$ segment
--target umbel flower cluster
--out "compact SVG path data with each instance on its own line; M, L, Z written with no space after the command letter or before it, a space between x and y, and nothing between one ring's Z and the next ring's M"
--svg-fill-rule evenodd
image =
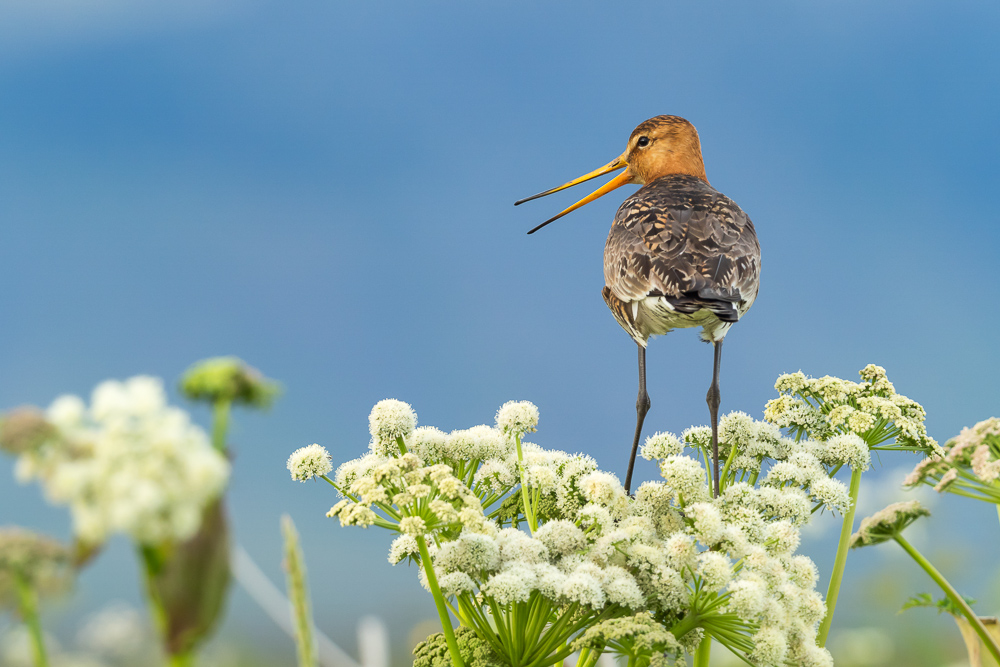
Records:
M1000 504L1000 418L994 417L983 421L970 428L964 428L959 435L951 439L945 444L943 452L922 460L905 480L904 485L912 487L922 484L933 486L935 490Z
M204 430L191 423L186 412L168 405L161 380L141 375L123 382L110 380L95 387L89 408L78 396L67 395L56 399L44 413L25 408L7 415L0 429L3 447L18 456L15 473L21 482L38 479L52 503L69 505L77 537L86 544L98 545L114 532L128 533L139 544L160 544L189 539L199 529L205 507L221 495L229 477L229 464L223 455L213 449Z
M776 426L737 413L725 416L721 429L727 478L720 497L712 499L703 428L689 429L680 438L663 432L646 440L642 455L658 462L663 480L643 483L630 498L615 475L601 470L590 456L546 449L521 439L537 427L538 410L528 402L509 402L499 409L495 423L447 433L432 427L417 427L415 414L408 404L388 399L377 404L370 415L370 451L332 471L330 455L318 444L295 451L287 463L293 479L324 478L342 497L327 513L345 525L378 526L397 534L387 555L390 563L413 562L420 566L420 580L435 598L444 630L421 646L417 662L437 665L447 652L452 665L539 667L557 664L579 650L578 666L590 667L603 652L623 657L636 667L678 665L708 636L755 665L831 666L830 654L816 644L817 628L827 609L815 589L817 570L810 559L796 553L800 530L818 506L840 512L847 501L846 489L828 476L825 465L868 465L867 448L851 440L828 446L784 438ZM451 615L463 626L456 634Z

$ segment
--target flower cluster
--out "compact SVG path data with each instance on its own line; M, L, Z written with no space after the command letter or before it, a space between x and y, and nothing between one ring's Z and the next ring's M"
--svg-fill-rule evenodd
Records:
M161 380L140 375L124 382L106 381L95 388L89 408L80 397L66 395L55 400L45 413L45 428L36 424L27 430L34 435L29 446L21 448L16 465L17 478L23 482L38 478L51 502L70 506L77 538L90 545L100 544L113 532L124 532L143 545L187 540L199 529L204 508L221 494L229 477L229 464L221 454L213 450L205 433L182 410L168 406Z
M929 516L930 512L917 500L894 503L868 517L862 519L858 531L852 535L850 544L851 548L856 548L878 544L892 539L920 517Z
M806 436L827 443L837 435L854 434L862 439L871 449L894 449L929 453L941 450L939 445L927 435L924 421L926 414L921 405L903 395L897 394L893 385L888 379L884 368L871 364L860 371L862 382L856 383L829 376L809 378L800 372L779 376L775 386L781 395L767 404L764 418L779 427L789 429L798 440Z
M701 460L684 455L684 442L695 443L704 436L695 428L680 438L660 433L647 440L643 455L659 460L663 481L643 483L631 499L615 475L599 470L592 457L545 449L520 439L537 426L537 409L529 403L507 403L497 414L497 424L446 433L430 427L417 428L412 408L397 401L382 401L369 418L373 437L368 454L340 466L330 481L343 497L329 512L345 525L380 526L399 534L390 547L389 562L418 562L421 582L438 600L447 642L437 641L427 660L442 660L446 646L454 663L461 654L446 618L445 605L476 635L483 656L499 656L504 663L540 667L558 663L576 649L625 655L636 665L670 665L707 635L757 665L830 665L830 655L816 645L817 626L827 610L815 587L818 572L808 558L796 554L800 527L810 519L815 501L826 502L816 489L827 476L820 459L795 442L781 437L776 427L736 414L725 419L730 469L742 471L716 500L711 497L708 473ZM293 453L289 467L295 480L308 477L325 454L314 446ZM796 467L756 483L761 459L769 457ZM859 453L845 446L845 460Z
M7 607L12 608L17 606L19 585L26 585L38 596L59 595L72 585L74 572L70 550L60 542L18 527L1 527L0 532L0 609Z
M855 434L835 435L825 442L806 439L797 441L782 435L778 426L765 421L757 421L741 411L721 416L719 423L719 452L722 463L721 486L723 490L736 485L760 487L757 493L773 494L775 489L799 488L812 502L809 511L823 507L844 514L851 505L848 488L831 476L844 465L863 471L871 464L868 446ZM658 460L662 476L679 490L679 506L706 498L704 482L705 469L699 461L681 453L689 446L707 462L711 449L711 428L706 426L688 428L678 437L669 433L658 433L648 438L640 452L647 460Z
M945 444L943 453L926 458L919 463L905 480L904 485L911 487L926 483L940 492L951 492L1000 505L1000 418L993 417L963 429L959 435L951 439Z

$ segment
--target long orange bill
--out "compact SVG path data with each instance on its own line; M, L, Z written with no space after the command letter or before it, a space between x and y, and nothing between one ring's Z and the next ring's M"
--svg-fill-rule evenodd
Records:
M623 172L594 192L527 232L531 234L552 222L623 185L628 184L632 179L632 175L627 169ZM596 170L591 172L560 186L521 200L514 204L519 205L525 202L552 194L608 173L628 166L623 156L619 156L618 158Z

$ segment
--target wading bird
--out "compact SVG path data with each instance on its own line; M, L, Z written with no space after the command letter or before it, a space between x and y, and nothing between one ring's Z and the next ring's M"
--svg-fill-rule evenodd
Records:
M530 234L574 210L628 183L643 185L618 210L605 246L603 298L619 323L638 344L639 391L636 405L637 421L624 487L628 493L644 419L651 405L646 386L645 349L650 336L665 334L676 328L702 327L701 339L714 344L713 381L706 396L712 424L712 442L714 493L719 495L718 412L721 398L719 379L722 343L729 328L749 310L759 291L760 248L752 222L736 203L710 186L707 179L697 131L690 122L677 116L661 115L641 123L630 135L625 152L604 166L563 185L516 202L515 206L620 169L624 171L594 192L528 232Z

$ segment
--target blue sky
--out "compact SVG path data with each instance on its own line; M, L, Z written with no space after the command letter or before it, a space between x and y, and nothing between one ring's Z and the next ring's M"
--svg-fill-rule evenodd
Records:
M64 391L85 394L102 379L149 372L173 382L190 362L206 356L236 353L286 385L286 395L268 415L237 415L235 476L230 503L239 538L272 576L279 578L278 516L290 511L305 534L321 625L346 638L355 609L385 614L395 632L434 612L412 573L388 568L386 535L339 528L322 515L334 500L321 486L290 483L283 462L295 447L319 441L342 460L356 456L367 444L367 413L376 400L391 396L413 403L422 423L452 429L487 422L506 399L528 399L541 407L540 445L589 452L622 475L634 420L635 348L601 300L603 241L625 188L528 237L525 232L586 192L577 189L514 209L512 202L591 170L618 155L635 124L661 112L686 116L700 129L709 181L740 204L755 222L763 251L762 295L727 339L722 370L723 409L760 414L778 374L794 370L852 378L869 361L885 366L899 391L925 404L931 434L942 440L997 411L997 206L1000 101L997 5L985 2L549 3L178 2L157 7L131 0L90 3L16 0L0 7L0 330L0 406L48 402ZM684 331L651 343L649 354L650 432L706 423L712 350ZM0 470L0 523L16 522L68 534L65 512L44 506L36 488L15 485L6 459ZM118 543L84 578L77 607L137 593L126 546ZM955 532L992 508L945 504L935 524ZM230 628L266 627L266 621L237 596ZM992 523L975 544L1000 547ZM398 591L390 606L377 593ZM857 558L878 568L878 556Z

